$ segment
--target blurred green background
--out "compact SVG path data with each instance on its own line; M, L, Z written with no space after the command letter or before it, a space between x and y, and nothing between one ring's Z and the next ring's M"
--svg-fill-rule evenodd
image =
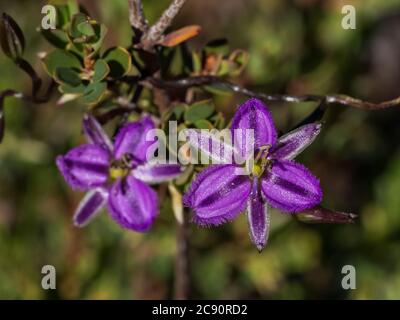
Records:
M206 230L191 225L191 244L192 298L308 299L312 298L355 299L400 299L400 111L396 109L371 112L332 105L325 117L324 129L316 141L299 159L319 177L325 194L323 205L330 208L360 214L355 225L328 225L306 224L274 211L271 218L272 229L267 247L260 255L250 243L245 216L221 227ZM7 130L4 142L0 146L0 299L145 299L173 297L175 241L175 224L168 197L161 200L163 210L150 233L143 235L122 230L104 213L84 229L73 228L70 218L82 195L70 190L58 173L54 162L55 156L82 142L80 118L85 109L75 103L57 108L55 98L47 105L30 105L9 98L6 103ZM200 24L203 28L201 35L190 43L197 48L213 38L227 37L233 48L243 48L251 54L247 72L236 81L246 86L266 93L344 93L376 102L400 96L400 0L286 0L231 0L227 1L189 0L173 26ZM40 25L42 1L0 0L0 10L12 15L22 27L27 39L27 58L44 74L36 54L50 48L35 29ZM82 2L93 16L109 26L108 44L129 45L130 37L126 0L87 0ZM279 129L284 132L310 112L316 105L302 104L270 104ZM10 87L29 92L30 80L1 53L0 58L0 91ZM57 268L57 290L44 291L41 287L41 267L47 263ZM341 7L346 4L353 4L357 11L357 30L343 30L341 26ZM341 268L347 264L354 265L357 273L357 289L345 291L341 286ZM170 0L143 0L148 19L154 22ZM228 102L230 116L243 97L233 96Z

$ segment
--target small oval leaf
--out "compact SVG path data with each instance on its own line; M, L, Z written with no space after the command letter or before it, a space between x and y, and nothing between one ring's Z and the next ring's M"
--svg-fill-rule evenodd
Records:
M0 44L3 51L10 59L16 60L22 57L25 47L25 39L22 31L14 19L10 16L3 12L0 22Z
M62 67L64 68L56 68L55 78L57 82L61 83L62 84L66 84L72 87L76 87L83 83L82 82L79 76L79 73L75 70L70 68L66 68Z
M103 58L106 61L110 68L110 76L114 78L121 77L125 75L130 71L132 64L131 56L129 52L125 49L121 47L110 48L104 55Z
M73 54L67 51L59 49L56 49L45 56L42 60L46 70L50 76L55 77L55 73L57 68L73 68L78 70L81 69L81 63L79 59Z
M211 100L203 100L205 101L200 101L195 103L191 105L184 115L184 118L186 122L193 123L197 121L202 119L206 119L212 115L214 113L215 109L213 105L211 104Z
M88 85L85 90L84 94L81 98L81 100L84 104L88 104L91 105L99 103L102 98L106 92L107 90L107 84L104 82L101 82L97 83L93 83Z
M97 60L93 68L94 70L93 81L95 82L99 82L106 78L110 71L110 68L104 59L100 59L98 60Z

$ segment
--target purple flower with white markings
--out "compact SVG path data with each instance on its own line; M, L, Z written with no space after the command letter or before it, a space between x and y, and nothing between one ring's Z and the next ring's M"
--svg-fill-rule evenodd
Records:
M321 124L311 124L305 125L283 136L278 139L272 116L265 105L257 99L250 99L239 107L233 119L231 131L233 141L245 141L245 137L240 137L248 129L254 129L254 162L250 170L240 165L234 164L219 164L210 166L199 173L184 197L184 204L194 210L194 222L200 225L218 225L236 218L242 212L246 211L248 217L250 238L260 252L267 243L270 222L268 208L270 206L285 212L295 213L314 207L322 201L322 192L318 179L304 166L291 160L313 142L320 131ZM243 155L247 154L248 146L242 143L234 144L235 152ZM217 159L220 155L222 150L213 150ZM220 148L228 148L222 144Z
M121 227L140 232L144 232L149 230L158 214L157 201L157 194L148 184L157 183L174 179L182 173L181 166L177 164L159 164L146 160L146 152L155 141L146 141L146 134L155 127L150 117L144 117L140 121L127 124L120 129L115 138L114 145L93 116L85 115L83 123L84 132L88 143L70 150L66 155L57 157L57 166L70 187L88 191L78 207L73 219L76 226L84 226L93 218L100 209L107 205L111 216Z

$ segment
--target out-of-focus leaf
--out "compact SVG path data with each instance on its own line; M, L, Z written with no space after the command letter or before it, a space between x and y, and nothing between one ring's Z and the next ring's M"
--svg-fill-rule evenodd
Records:
M210 54L215 54L225 56L229 53L229 49L228 42L226 39L217 39L212 41L211 41L208 43L204 49L204 51L207 55Z
M95 31L93 27L90 22L91 21L86 21L79 23L77 26L77 30L84 35L90 37L95 35Z
M199 74L202 70L202 66L201 55L200 53L194 51L193 53L192 51L192 61L193 71L195 74Z
M5 126L4 108L3 104L3 100L0 100L0 132L0 144L2 141L4 136Z
M110 68L110 76L116 78L121 77L125 75L130 71L132 64L131 56L129 52L125 49L121 47L110 48L104 55L103 58L106 61Z
M67 51L59 49L56 49L45 56L42 60L46 70L50 76L54 77L57 68L73 68L79 70L81 67L81 63L77 57L73 54Z
M63 29L64 26L70 21L71 21L71 17L75 14L79 12L79 6L77 0L49 0L47 4L53 5L56 7L57 17L56 21L56 25L57 29Z
M174 214L175 217L178 223L182 225L184 222L183 212L182 195L172 183L171 182L168 186L170 194L171 194L172 202L172 207Z
M85 90L84 94L81 98L82 102L85 104L94 105L92 104L97 104L102 98L106 92L107 90L107 84L103 82L99 82L97 83L93 83L88 85Z
M95 53L100 49L103 43L105 37L107 33L107 27L103 24L97 24L93 26L94 28L95 34L94 41L91 42L91 45Z
M85 14L81 13L76 13L72 18L70 29L70 36L73 38L78 38L83 36L84 35L79 28L80 25L86 22L88 22L88 18Z
M214 128L212 124L208 120L202 119L201 119L194 122L194 126L199 129L206 129L210 130Z
M176 185L181 186L182 186L187 183L194 172L194 167L193 165L189 165L185 170L175 181Z
M70 86L66 84L60 85L59 87L59 91L64 94L78 94L83 95L85 90L86 90L86 86L82 83L77 86Z
M232 76L236 76L240 75L247 65L247 64L249 60L249 56L247 52L243 50L236 50L231 53L229 60L231 62L231 66L229 71L229 75Z
M0 22L0 44L3 51L10 59L16 60L22 57L25 47L25 39L22 31L14 19L10 16L3 12Z
M200 101L193 104L189 107L189 109L185 111L184 118L186 122L193 123L202 119L206 119L211 116L214 112L215 110L213 105L212 104L211 100L203 100L205 101Z
M171 47L176 46L196 36L200 33L201 29L202 28L198 25L190 25L175 31L165 36L164 38L159 44L167 47Z
M176 120L180 120L185 111L187 110L188 106L183 104L179 104L179 105L174 106L172 111L176 118Z
M56 68L56 71L55 78L59 83L68 85L69 86L74 87L79 86L82 82L79 76L79 73L75 70L70 68L66 68L62 67L64 68Z
M41 29L41 33L48 42L55 47L62 49L65 49L68 43L69 39L66 33L62 30L55 29L55 30L50 29L44 30L46 29Z
M296 215L300 221L310 223L328 223L341 224L354 223L358 215L351 213L339 212L328 209L321 207L316 207L297 214Z
M93 68L94 70L93 81L95 82L99 82L106 78L110 71L110 68L104 59L100 59L98 60L97 60Z
M212 84L204 87L205 90L211 93L218 95L228 95L232 94L232 92L230 88L223 84L215 83L217 84Z

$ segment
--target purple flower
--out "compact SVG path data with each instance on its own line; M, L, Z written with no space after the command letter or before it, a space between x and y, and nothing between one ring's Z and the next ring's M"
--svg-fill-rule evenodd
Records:
M89 143L70 150L66 155L57 157L57 166L70 187L88 191L78 207L73 219L76 226L83 226L89 222L101 208L107 205L112 218L124 228L142 232L148 231L158 214L157 203L157 194L148 184L162 182L176 178L182 172L179 164L159 164L146 160L146 152L155 141L146 141L146 134L155 127L150 117L145 117L134 123L129 123L120 129L113 144L100 125L93 116L85 115L83 123L84 133Z
M272 117L266 106L260 101L256 99L250 99L239 107L233 119L231 131L232 138L235 142L235 152L244 155L248 153L246 144L236 144L236 141L245 141L245 129L253 129L255 157L252 169L247 171L243 166L235 164L222 164L212 165L202 171L197 177L184 197L184 204L194 210L194 222L200 225L218 225L235 218L242 212L246 211L249 224L249 231L251 239L260 252L265 246L267 241L270 221L268 210L268 205L285 212L299 212L315 206L322 201L322 193L318 179L307 168L291 160L314 141L320 130L320 124L311 124L305 125L277 139L277 134ZM222 150L213 150L217 159L220 155ZM228 148L222 144L220 148Z

